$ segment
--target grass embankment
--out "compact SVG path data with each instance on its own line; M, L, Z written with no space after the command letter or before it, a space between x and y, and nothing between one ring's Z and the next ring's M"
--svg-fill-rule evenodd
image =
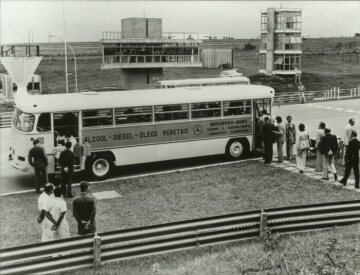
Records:
M95 274L126 274L130 275L141 274L185 275L192 274L203 275L234 274L315 274L329 275L338 274L357 274L360 270L360 224L326 231L292 235L274 236L266 243L271 245L266 247L264 242L256 240L199 248L166 254L104 264ZM89 273L89 269L72 272L65 273L81 275Z
M281 169L263 165L261 162L252 161L244 163L235 163L224 166L214 167L175 173L96 184L92 185L92 192L114 190L121 194L123 198L102 200L98 201L96 217L98 232L104 232L128 228L213 216L265 208L274 207L359 199L360 194L332 185L324 185L321 181L308 178L303 175L288 172ZM37 197L35 193L1 197L0 207L1 233L1 248L23 245L40 242L41 228L36 222L37 212ZM67 218L69 223L71 236L75 236L77 227L72 214L72 200L67 198L68 211ZM75 192L79 192L78 188L74 188Z

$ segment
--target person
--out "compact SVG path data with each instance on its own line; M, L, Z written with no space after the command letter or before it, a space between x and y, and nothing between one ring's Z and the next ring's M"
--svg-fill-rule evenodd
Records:
M297 151L296 158L297 167L298 167L300 173L303 173L306 165L306 162L307 152L310 148L310 139L309 135L305 130L305 125L302 123L298 125L300 133L297 139L296 147Z
M54 179L54 184L53 182L54 189L58 187L61 188L62 182L62 177L60 175L56 175Z
M53 185L49 183L47 183L44 188L44 190L41 194L38 199L38 205L39 215L37 219L38 223L42 225L42 236L41 240L42 242L51 241L52 239L52 235L51 230L52 222L55 222L49 213L49 208L52 199L51 196L53 192Z
M264 145L264 163L266 164L270 164L272 160L273 152L273 143L275 140L274 136L282 135L270 121L269 117L265 117L264 122L265 120L265 122L262 128L262 138Z
M301 81L298 86L299 95L299 99L300 103L304 104L305 102L306 104L305 92L304 94L305 88L305 87L302 83Z
M260 139L260 144L262 152L264 155L264 150L265 146L263 141L262 138L263 125L265 124L265 119L266 117L270 119L270 118L266 110L264 109L263 109L259 118L258 127L258 131Z
M277 136L277 140L276 138L277 143L278 159L278 163L283 163L283 146L286 139L286 138L285 128L282 123L282 118L279 116L277 116L276 119L277 124L276 125L277 128L281 134L282 135Z
M61 172L63 181L61 186L62 190L63 196L69 198L73 197L72 190L72 181L73 173L74 159L75 157L73 151L71 151L72 143L68 140L65 145L66 149L60 153L59 161L61 168Z
M73 201L73 215L76 220L78 224L78 234L81 235L87 235L85 234L95 233L96 229L95 221L96 209L95 199L93 195L89 192L90 188L90 184L83 180L80 184L80 188L81 192Z
M348 144L350 140L350 136L353 130L354 130L355 121L352 117L345 126L345 130L344 137L343 142L344 140L344 152L346 152ZM345 165L346 161L345 160L345 153L343 157L342 165Z
M296 128L294 123L292 123L292 118L289 114L289 116L287 116L287 122L285 126L286 136L286 147L287 159L290 160L292 159L293 154L294 150L294 146L296 142Z
M325 135L324 128L325 130L326 125L324 122L320 122L316 137L315 147L316 153L316 172L322 172L323 170L323 158L320 152L320 150L319 146L321 138Z
M34 167L35 175L35 187L36 193L40 194L40 186L45 186L45 185L48 181L47 173L48 159L45 152L38 139L34 139L33 142L33 148L29 150L28 160L31 166Z
M337 182L337 172L334 163L334 159L336 154L338 150L338 143L337 138L336 136L331 134L331 129L325 127L324 131L325 135L322 138L319 145L320 149L320 154L322 155L323 161L323 170L322 179L326 180L330 180L329 179L328 175L329 171L334 174L334 178Z
M360 142L357 138L357 133L354 129L351 133L350 138L345 155L346 165L344 177L338 182L342 183L345 186L350 175L351 171L351 169L353 169L355 178L355 188L359 189L359 160Z
M49 206L49 212L54 220L54 221L51 228L52 232L52 240L58 240L71 237L70 236L70 235L68 223L66 217L67 207L66 203L63 199L62 196L62 192L61 188L58 187L54 189L54 196L55 196L52 200L51 204Z

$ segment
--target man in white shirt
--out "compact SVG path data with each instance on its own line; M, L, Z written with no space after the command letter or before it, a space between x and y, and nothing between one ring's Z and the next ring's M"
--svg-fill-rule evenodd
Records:
M345 152L346 152L347 148L348 145L350 140L350 136L353 130L354 130L355 121L352 117L346 125L345 125L344 142L344 152ZM343 165L345 165L345 155L346 154L344 153L342 164Z
M38 203L39 215L37 219L38 223L42 223L42 237L41 241L44 242L53 240L52 239L52 235L51 228L53 223L55 223L49 212L49 207L51 203L53 190L53 186L51 183L47 183L44 188L44 190L41 194L38 199Z
M323 158L321 154L320 153L320 147L319 147L321 139L325 136L325 134L324 129L326 128L326 124L324 122L320 122L316 138L315 148L316 150L316 171L318 172L322 172L323 170Z

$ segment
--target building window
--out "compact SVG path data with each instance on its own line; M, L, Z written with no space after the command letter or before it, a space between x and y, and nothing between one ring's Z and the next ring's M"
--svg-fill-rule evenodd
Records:
M260 50L266 50L267 48L267 35L268 34L265 33L261 34L261 41Z
M295 54L291 55L289 54L285 54L281 55L277 54L275 56L275 63L274 61L275 70L284 71L292 71L296 69L301 69L301 55Z
M275 34L275 50L301 50L301 44L302 42L300 33L282 33L278 34L279 33Z
M301 30L301 12L285 11L281 11L283 12L277 12L275 16L275 23L276 29L286 29Z
M261 31L266 31L267 29L267 13L262 13L261 16Z

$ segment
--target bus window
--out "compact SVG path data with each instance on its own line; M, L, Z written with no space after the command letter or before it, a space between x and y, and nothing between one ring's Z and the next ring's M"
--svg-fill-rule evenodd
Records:
M223 115L226 116L240 115L247 114L251 114L251 105L250 101L225 101L223 104Z
M113 122L113 120L112 109L103 109L99 110L91 110L83 111L83 127L89 127L108 126L112 126Z
M151 106L148 106L144 107L119 108L115 109L115 121L117 125L125 124L144 123L151 123L152 119L152 110Z
M66 136L80 137L79 136L79 129L78 112L68 112L64 113L54 113L53 115L54 129L54 135L58 135L58 140L60 140L64 141Z
M221 112L220 113L221 107L220 102L213 102L209 103L197 103L191 104L192 117L193 119L202 118L215 117L219 117Z
M177 104L175 105L159 105L154 107L155 113L155 121L161 121L178 120L182 120L189 119L189 108L188 104Z
M13 120L15 128L21 131L26 132L30 132L32 131L34 126L35 116L32 114L25 113L19 110L16 110L14 114L14 120Z
M42 113L44 114L40 114L37 125L37 131L40 132L47 132L51 131L51 117L50 113Z

